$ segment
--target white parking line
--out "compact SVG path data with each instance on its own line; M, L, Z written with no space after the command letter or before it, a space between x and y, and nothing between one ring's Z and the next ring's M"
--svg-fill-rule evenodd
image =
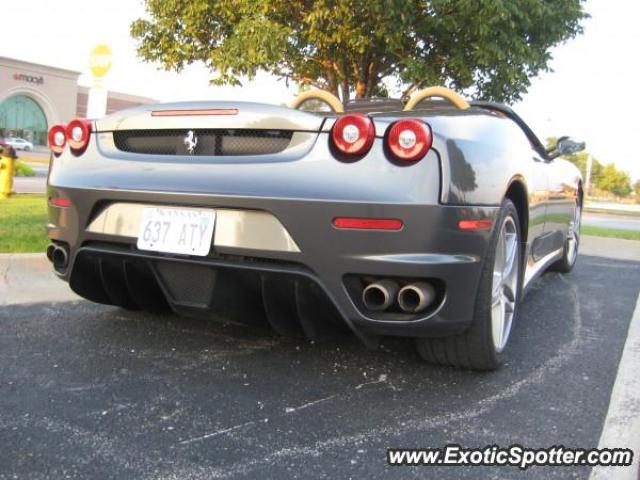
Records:
M633 465L629 467L594 467L590 476L590 480L610 479L623 480L636 480L640 478L639 471L640 441L640 376L639 372L640 364L640 294L629 327L626 341L611 396L607 414L599 444L599 448L630 448L634 451Z

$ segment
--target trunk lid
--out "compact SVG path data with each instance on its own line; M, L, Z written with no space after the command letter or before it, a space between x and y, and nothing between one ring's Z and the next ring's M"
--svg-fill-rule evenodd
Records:
M324 121L323 116L284 107L256 103L220 101L201 101L199 102L185 102L147 105L117 112L95 122L97 132L104 132L128 130L189 130L204 129L208 130L221 129L273 130L319 132Z

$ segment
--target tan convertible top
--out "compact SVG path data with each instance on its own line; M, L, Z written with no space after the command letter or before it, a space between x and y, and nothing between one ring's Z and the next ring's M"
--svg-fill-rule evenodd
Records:
M414 94L403 108L404 111L411 111L422 101L428 98L437 97L442 98L449 102L457 108L463 110L467 109L471 106L464 98L452 90L444 87L434 86L422 90ZM319 89L311 89L300 94L289 105L292 109L297 109L307 101L312 99L321 101L329 105L334 113L344 113L344 107L339 98L327 91Z

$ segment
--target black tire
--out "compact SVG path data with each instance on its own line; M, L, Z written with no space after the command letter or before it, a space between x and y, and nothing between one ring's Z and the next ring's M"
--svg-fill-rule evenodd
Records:
M492 294L494 265L499 236L507 217L511 217L517 233L515 265L517 265L515 294L511 326L517 322L522 286L523 270L521 233L517 209L511 200L505 199L502 203L499 216L496 220L490 244L484 261L475 303L474 316L471 324L467 330L460 334L448 337L426 338L416 338L416 345L418 352L423 359L430 363L467 368L478 370L493 370L499 367L502 362L505 350L497 351L494 343L492 331Z
M580 200L578 201L575 207L573 225L569 227L569 231L564 243L562 257L556 262L550 266L550 270L562 273L569 273L575 265L577 260L580 242L580 229L582 208ZM574 247L570 244L574 241ZM571 250L575 247L575 251Z

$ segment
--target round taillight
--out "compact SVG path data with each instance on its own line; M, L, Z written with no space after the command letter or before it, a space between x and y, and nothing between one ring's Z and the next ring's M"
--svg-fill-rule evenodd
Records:
M88 120L80 119L74 119L66 126L66 134L67 140L71 149L77 152L83 151L87 146L89 142L91 130L91 124Z
M387 135L387 142L388 150L394 158L403 162L415 162L424 157L432 146L432 137L431 128L424 122L414 119L406 119L395 122L390 128Z
M54 153L58 155L62 153L66 144L66 131L64 125L55 125L49 130L48 137L48 141L50 148Z
M347 114L337 119L332 128L331 133L332 142L336 149L341 153L348 156L355 157L364 155L370 150L375 138L375 127L372 120L364 114Z

